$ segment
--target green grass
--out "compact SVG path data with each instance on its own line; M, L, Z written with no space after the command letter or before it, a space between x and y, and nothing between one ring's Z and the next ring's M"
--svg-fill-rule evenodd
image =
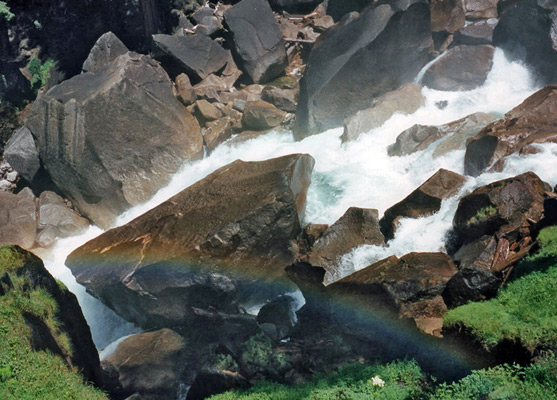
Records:
M537 253L528 257L517 268L520 277L501 290L496 298L485 302L470 303L449 311L445 316L445 326L451 327L458 326L463 326L471 330L472 334L479 338L486 348L491 348L504 339L520 342L524 345L533 347L540 346L557 348L557 297L554 292L557 285L557 265L554 260L557 255L557 227L550 227L541 231L538 237L540 249Z
M0 297L0 399L6 400L57 399L69 400L73 399L94 400L107 399L103 392L84 383L77 371L69 368L63 359L46 351L32 351L30 343L31 332L23 317L23 313L29 313L41 319L48 327L61 350L66 355L70 355L72 350L67 335L59 330L59 322L55 316L57 311L57 304L48 292L40 288L32 289L24 277L18 277L14 272L24 261L22 255L9 246L2 246L0 250L0 276L7 272L13 286L5 295Z
M481 209L471 218L466 222L466 226L476 225L477 224L487 220L496 215L497 215L497 208L493 206L490 205Z

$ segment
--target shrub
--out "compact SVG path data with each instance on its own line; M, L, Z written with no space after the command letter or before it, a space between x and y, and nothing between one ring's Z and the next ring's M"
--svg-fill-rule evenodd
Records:
M50 76L50 72L54 64L54 60L48 59L43 63L37 58L32 58L29 62L27 67L32 76L31 81L31 86L33 90L37 90L46 85L47 82Z
M9 22L15 15L13 14L5 1L0 1L0 18L4 18L5 20Z

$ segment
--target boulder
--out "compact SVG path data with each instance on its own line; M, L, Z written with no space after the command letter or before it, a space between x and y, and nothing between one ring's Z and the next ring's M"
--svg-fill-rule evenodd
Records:
M82 66L82 72L93 72L105 66L113 61L118 57L128 52L127 48L115 34L111 32L108 32L99 37Z
M175 80L177 92L178 92L178 99L186 106L190 105L190 104L194 103L197 98L196 93L193 87L189 78L186 74L182 73L177 76Z
M219 145L231 137L233 132L233 127L232 122L230 117L224 117L217 120L207 123L206 127L203 130L203 134L204 142L206 147L209 152L215 149Z
M501 1L499 14L500 20L493 34L493 45L503 49L507 58L525 63L533 70L537 80L542 84L557 83L557 49L557 39L554 29L557 19L555 7L551 2L540 0Z
M502 281L486 269L476 267L469 267L461 270L449 280L443 294L443 298L446 304L450 309L467 303L473 301L483 301L491 298L496 295Z
M407 115L413 113L425 104L425 98L421 91L421 86L413 84L405 84L396 90L380 96L370 108L359 111L344 120L344 131L342 137L343 142L357 139L361 134L380 127L396 113Z
M37 141L42 163L59 189L68 197L81 213L98 225L105 228L109 227L117 216L130 207L146 201L160 188L164 186L185 161L197 159L203 155L201 130L195 118L187 112L173 94L172 84L164 70L152 58L128 52L94 73L81 74L52 88L42 97L36 100L25 123Z
M223 116L222 112L214 105L206 100L200 99L195 102L195 107L197 116L200 121L213 121L218 119Z
M555 129L557 118L555 111L557 104L557 85L550 85L540 90L529 97L521 104L507 113L504 118L494 122L483 129L467 143L465 158L465 175L478 176L494 162L496 170L502 167L505 157L514 153L533 143L557 142L557 133Z
M231 59L231 55L229 51L224 49L221 45L207 36L200 34L180 36L161 34L153 35L153 47L154 57L162 63L167 71L172 75L177 75L180 73L187 73L192 79L201 80L214 73L222 69Z
M426 149L433 143L438 140L448 136L447 140L441 141L434 152L435 157L464 146L467 139L473 136L489 123L496 119L496 115L478 112L447 124L436 126L426 126L417 124L404 131L397 137L396 142L388 147L388 152L389 156L402 156Z
M286 118L286 114L284 111L280 110L273 105L260 99L259 101L247 102L244 109L242 119L242 124L246 129L263 130L279 126Z
M482 19L497 18L498 14L497 7L499 0L463 0L463 5L466 17L466 18L471 20Z
M294 308L296 304L296 299L288 295L284 295L272 300L264 305L260 310L257 316L257 322L262 329L274 340L280 340L286 338L297 322Z
M236 54L240 61L239 65L249 76L254 83L266 82L282 74L288 62L285 48L281 33L268 2L264 0L242 0L224 12L225 22L233 36L233 41Z
M378 215L378 211L374 209L367 209L351 207L333 224L329 227L315 243L312 248L309 258L309 262L314 266L324 267L332 277L328 279L336 280L340 279L339 272L336 266L340 257L357 247L364 244L382 246L385 242L384 237L379 228Z
M262 100L270 103L282 110L288 112L295 112L297 105L297 98L299 90L295 89L285 89L273 87L269 86L264 89L262 93Z
M329 30L311 50L304 76L300 82L300 92L295 133L297 139L342 125L344 119L360 110L370 107L374 99L407 83L412 82L420 70L430 59L429 51L432 45L430 26L430 15L428 2L417 0L388 4L375 3L364 9L359 17L347 21Z
M117 395L122 399L137 392L143 398L158 400L178 398L182 375L188 366L186 357L188 353L184 339L175 332L169 329L163 329L152 332L145 332L130 336L121 342L115 351L102 362L103 367L114 382L112 386L107 388L113 395Z
M240 308L262 303L287 289L281 285L284 267L294 262L295 252L293 242L301 231L300 223L314 161L310 156L297 154L259 162L236 161L221 168L140 217L121 227L109 231L76 250L68 257L67 264L80 283L124 318L135 322L144 327L179 326L191 321L193 309L210 309L224 313L237 313Z
M29 249L34 246L37 228L36 213L36 206L34 200L24 195L17 195L7 192L0 192L0 245L11 244L20 246L24 248Z
M26 127L22 127L16 131L6 144L4 151L4 158L27 182L32 182L36 174L40 168L39 152L30 130Z
M379 222L381 230L387 239L393 239L397 227L397 223L400 218L418 218L428 216L440 210L442 200L449 198L457 194L466 181L465 177L459 174L444 169L440 169L424 183L403 200L386 210L383 217Z
M479 45L492 44L493 40L493 33L499 21L494 18L489 18L491 19L477 21L463 27L456 32L454 38L456 44L467 45Z
M463 7L462 0L432 0L430 4L431 22L431 28L432 32L441 32L454 33L465 25L465 15Z
M459 269L469 269L480 268L488 271L492 268L496 250L497 248L497 241L493 236L485 235L470 243L464 244L452 257L459 267Z
M472 46L462 45L452 47L436 62L427 69L423 78L423 83L427 86L434 89L447 91L470 90L483 85L492 67L495 48L489 45Z

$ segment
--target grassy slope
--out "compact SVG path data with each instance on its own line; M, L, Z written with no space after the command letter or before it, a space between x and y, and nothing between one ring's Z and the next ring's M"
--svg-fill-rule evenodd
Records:
M46 351L32 351L30 343L31 333L23 318L22 313L29 313L39 317L50 329L58 345L65 354L71 354L68 337L57 329L59 324L55 317L57 304L47 292L39 288L31 290L23 278L17 277L14 271L22 265L22 257L9 246L2 246L0 250L0 277L7 273L14 286L4 296L0 296L0 400L53 399L99 400L107 398L101 391L83 383L82 377L75 371L68 368L64 360Z

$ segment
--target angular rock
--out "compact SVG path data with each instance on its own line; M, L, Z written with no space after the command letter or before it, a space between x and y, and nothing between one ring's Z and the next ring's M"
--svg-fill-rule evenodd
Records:
M442 155L451 150L455 150L464 145L467 139L478 132L489 123L496 119L495 115L479 112L467 116L461 119L439 126L433 126L415 125L404 131L397 137L396 142L388 147L388 152L389 156L401 156L411 154L417 151L424 150L436 141L444 137L449 136L448 140L441 142L434 152L434 156ZM456 144L456 146L450 146L450 142Z
M456 195L466 180L465 176L444 169L440 169L424 183L403 200L386 210L383 217L379 222L381 229L386 239L392 239L397 227L397 223L400 218L418 218L430 215L440 210L442 200Z
M452 257L459 267L459 269L469 269L480 268L488 271L492 268L496 250L497 250L497 241L493 236L485 235L470 243L463 245Z
M36 174L40 168L39 152L30 130L24 126L16 131L7 143L6 143L4 151L4 158L23 178L29 182L32 182Z
M266 101L274 105L278 108L284 111L289 112L296 112L298 89L285 89L270 87L266 87L262 93L262 100Z
M199 125L174 96L171 82L162 68L151 58L128 52L96 72L81 74L50 89L47 94L36 101L30 111L25 124L37 140L42 163L58 187L82 213L95 223L105 228L109 227L117 216L130 207L145 201L167 182L172 174L178 170L185 161L202 157L202 137Z
M465 45L477 45L492 44L493 40L493 33L499 21L494 18L489 18L491 19L477 21L466 26L458 30L455 34L455 43Z
M474 267L462 269L455 275L454 275L447 284L446 288L443 294L443 299L449 308L453 308L471 301L483 301L491 298L496 295L502 281L490 272L482 268Z
M521 104L510 111L501 119L487 126L468 142L465 157L465 175L477 176L494 163L496 169L502 166L505 157L514 153L533 143L557 142L557 133L555 129L557 118L555 111L557 104L557 85L550 85L540 90L529 97Z
M231 58L230 52L224 49L220 44L208 37L202 34L180 36L161 34L157 34L153 36L153 50L155 58L160 61L171 75L176 75L185 72L192 78L200 80L205 78L209 75L215 73L223 68Z
M183 104L187 106L194 103L197 98L196 93L192 85L188 76L182 73L177 76L175 80L178 93L178 98Z
M195 105L198 116L199 119L203 121L211 121L219 119L223 116L221 111L212 104L202 98L201 100L196 100Z
M344 120L344 131L342 137L343 142L355 140L363 133L379 127L392 117L396 113L400 113L404 115L412 114L425 104L425 98L421 91L421 86L413 84L404 84L398 89L380 96L371 108L359 111Z
M300 223L314 161L309 155L291 155L261 162L246 162L238 161L221 168L162 204L126 225L109 231L76 250L69 257L67 262L78 281L127 320L132 320L144 327L185 325L192 319L192 309L211 309L224 313L237 313L239 308L261 303L286 289L280 285L285 265L293 263L295 252L291 244L301 232Z
M468 19L474 20L477 19L482 19L497 18L498 14L497 7L499 0L463 0L463 4L467 20Z
M119 56L128 52L127 48L115 34L111 32L108 32L99 37L99 38L91 50L87 58L83 64L82 71L85 72L93 72L105 66L115 60Z
M186 358L188 354L184 340L180 335L169 329L163 329L152 332L140 333L127 338L119 344L115 352L102 361L103 369L110 371L113 380L117 381L116 387L109 388L113 394L118 394L123 398L137 392L143 398L158 400L177 398L183 372L187 367Z
M240 66L250 77L254 83L266 82L282 74L288 63L286 52L280 31L268 2L264 0L242 0L224 12L224 19L232 35L236 53L241 62Z
M432 45L429 4L423 1L411 1L406 3L380 4L372 4L363 11L359 17L328 31L327 35L314 46L310 54L305 73L300 83L300 95L297 113L297 123L295 133L298 139L341 125L345 118L360 110L368 108L374 99L407 83L412 82L420 70L429 60L429 50Z
M294 311L294 307L296 304L296 299L289 295L285 295L272 300L264 305L260 310L257 316L257 322L262 329L272 338L276 340L280 340L288 337L290 330L296 325L296 316Z
M431 28L432 32L443 32L454 33L465 25L465 14L461 0L432 0L430 4L431 20Z
M28 250L34 246L37 231L36 208L35 202L24 195L22 196L7 192L0 192L0 245L12 244L20 246Z
M224 117L215 121L209 122L203 130L203 136L205 145L208 151L212 151L219 145L228 139L232 136L233 130L232 122L230 117Z
M342 277L336 275L335 267L339 258L353 249L363 244L380 246L385 244L384 237L379 228L378 215L378 211L374 209L366 209L351 207L335 223L331 225L315 243L311 250L309 261L313 266L325 267L326 270L334 275L335 280Z
M434 89L447 91L466 90L470 90L483 85L492 66L495 47L488 45L474 46L460 45L452 48L425 72L423 83L427 86Z
M243 112L242 121L244 127L248 129L263 130L279 126L286 118L286 114L284 111L280 110L273 105L264 101L260 100L259 101L247 102Z

